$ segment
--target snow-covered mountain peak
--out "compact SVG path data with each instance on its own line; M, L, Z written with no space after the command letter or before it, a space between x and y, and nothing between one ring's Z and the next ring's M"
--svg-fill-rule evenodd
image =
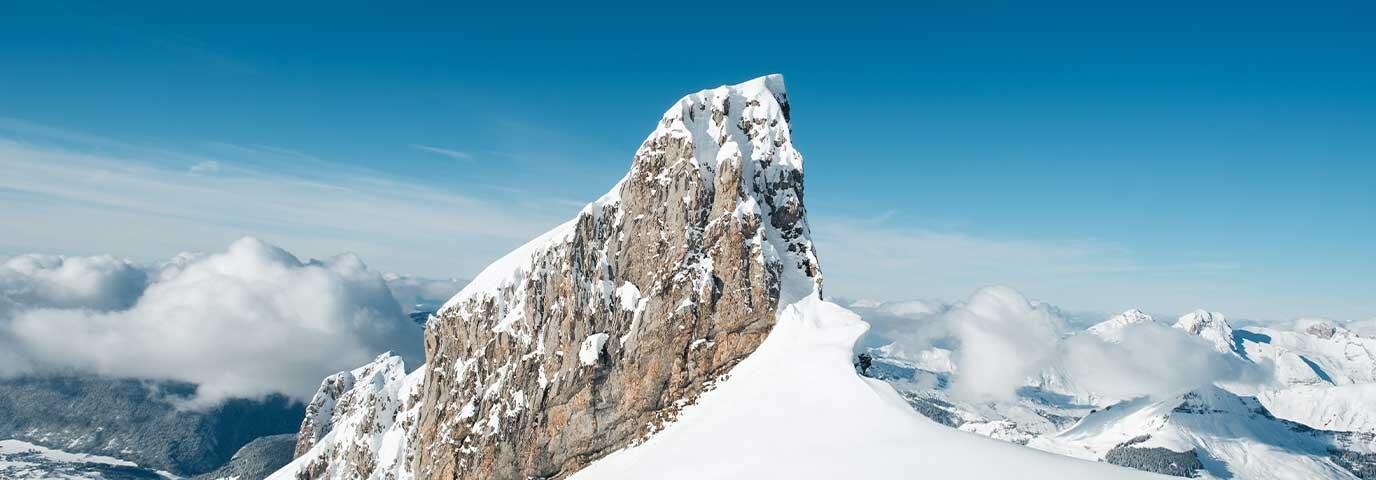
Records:
M1317 318L1300 318L1295 321L1294 330L1325 340L1355 336L1356 334L1339 324L1325 319Z
M1114 317L1120 317L1126 319L1131 323L1135 323L1154 320L1151 316L1137 309L1129 309Z
M1125 466L1174 475L1210 478L1343 478L1360 478L1352 474L1365 468L1353 465L1376 447L1368 437L1309 429L1299 424L1276 418L1256 398L1240 396L1216 386L1205 386L1161 401L1143 397L1094 412L1069 429L1057 435L1035 439L1030 445L1050 451L1083 458L1095 458Z
M1114 342L1121 341L1124 328L1133 325L1153 322L1155 320L1151 316L1137 309L1130 309L1114 316L1104 321L1089 327L1087 331L1107 341Z
M628 201L639 203L667 201L682 207L677 220L698 220L692 216L710 216L711 222L728 218L737 222L758 222L763 228L761 240L768 243L763 253L789 267L782 274L785 298L797 299L821 288L821 276L811 244L810 231L804 216L802 180L803 157L791 144L790 109L782 75L770 74L738 84L708 89L684 96L669 108L637 151L630 171L605 194L583 208L578 217L545 233L488 266L442 307L441 312L469 300L489 297L525 278L532 267L530 260L548 250L573 241L584 219L610 224L642 221L644 216L625 218ZM697 173L696 178L684 177L689 172Z
M802 156L792 146L788 101L781 76L774 75L686 95L669 108L635 154L627 174L604 195L589 204L575 217L490 265L428 321L426 338L427 369L418 439L418 476L433 478L543 477L578 469L587 462L643 436L676 415L679 409L756 348L774 324L777 308L820 293L822 277L810 237L803 200Z
M739 84L704 90L683 97L665 112L657 128L647 142L663 136L690 136L701 153L695 160L703 166L714 166L739 152L743 158L756 158L751 155L752 148L772 146L779 147L790 140L790 133L788 126L790 108L782 76L776 74L761 77ZM779 156L774 162L781 167L802 170L801 156L795 154Z
M1192 335L1198 336L1212 344L1217 351L1224 353L1237 353L1233 330L1222 313L1208 311L1200 309L1181 316L1173 326Z
M1179 317L1174 327L1184 330L1193 335L1202 335L1205 329L1231 328L1226 321L1226 316L1221 313L1199 309Z

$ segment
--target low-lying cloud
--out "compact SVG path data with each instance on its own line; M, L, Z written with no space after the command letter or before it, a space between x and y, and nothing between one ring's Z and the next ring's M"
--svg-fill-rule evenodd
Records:
M1199 338L1161 323L1141 323L1125 327L1121 342L1110 342L1091 334L1083 332L1067 338L1058 346L1057 367L1083 391L1091 392L1100 398L1119 399L1173 394L1218 382L1247 382L1253 380L1256 367L1248 365L1235 358L1219 353Z
M324 260L302 261L286 251L253 238L243 238L217 254L184 254L160 265L144 267L108 256L82 257L23 255L7 259L0 270L0 375L17 375L55 371L75 371L122 377L181 380L198 384L197 403L210 404L229 397L255 397L276 392L307 399L325 375L366 363L384 350L402 354L413 367L423 361L421 327L408 318L392 289L409 292L403 302L441 301L462 286L451 280L432 282L413 277L387 275L400 281L395 287L351 253Z
M1360 335L1374 337L1376 337L1376 317L1365 320L1350 322L1344 325L1348 329Z
M382 275L393 296L400 305L404 313L408 314L419 312L435 310L461 289L467 282L455 279L432 279L392 273L386 273Z
M1011 398L1018 387L1024 385L1027 378L1043 368L1055 352L1058 334L1062 329L1061 320L1045 306L1030 303L1013 289L1005 287L988 287L976 291L964 303L948 311L944 320L952 324L952 329L960 342L955 357L959 369L953 378L952 391L956 394L968 398Z
M1216 351L1200 339L1161 323L1145 323L1126 326L1121 341L1112 342L1070 326L1064 313L1052 305L1030 300L1012 288L997 286L978 289L964 301L948 304L927 301L853 305L873 327L857 347L861 349L882 348L886 355L919 363L949 356L955 368L950 375L949 393L962 399L979 402L1012 400L1028 382L1053 381L1056 389L1067 390L1083 397L1109 400L1174 394L1216 382L1242 379L1249 374L1243 364Z

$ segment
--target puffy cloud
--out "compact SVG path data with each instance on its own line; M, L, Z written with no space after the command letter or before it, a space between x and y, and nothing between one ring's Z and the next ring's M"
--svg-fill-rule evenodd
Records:
M1059 347L1057 365L1080 390L1108 399L1127 399L1142 396L1159 396L1177 393L1224 380L1244 380L1250 377L1250 368L1238 359L1218 352L1200 338L1160 323L1150 322L1134 324L1124 327L1120 341L1110 342L1090 333L1082 332L1066 339Z
M1160 323L1138 324L1127 327L1120 343L1108 342L1092 334L1076 333L1082 322L1067 322L1065 313L1052 305L1030 300L1014 289L1000 286L980 288L963 301L950 304L935 302L896 302L853 306L873 327L857 346L859 350L879 349L888 356L920 365L931 364L932 357L949 355L955 366L949 389L953 395L973 402L1012 400L1020 388L1032 382L1051 382L1050 387L1089 397L1104 399L1123 399L1146 395L1166 395L1218 381L1233 381L1249 378L1248 366L1216 351L1200 339Z
M14 315L30 308L76 308L105 311L129 308L142 293L149 279L145 272L131 263L108 256L84 257L68 257L52 255L20 255L0 262L0 375L13 375L33 370L36 366L32 358L25 354L24 346L6 332Z
M31 254L12 257L0 265L0 314L19 308L84 308L100 310L113 310L127 308L142 294L148 279L144 270L126 261L109 256L76 257Z
M856 343L856 351L862 351L883 346L891 347L886 351L888 355L907 360L915 360L921 351L932 346L945 346L942 341L952 336L948 324L939 320L939 315L949 309L951 305L939 301L910 300L906 301L886 302L859 301L850 304L849 308L861 314L870 327L867 333Z
M1027 378L1041 370L1055 352L1059 332L1062 328L1062 321L1045 305L1031 303L1015 290L1005 287L987 287L977 291L964 303L953 308L945 317L960 341L956 356L957 372L953 379L952 392L965 398L982 399L996 399L1011 398L1019 387L1025 385Z
M302 261L286 251L250 237L234 242L226 252L207 255L181 255L162 265L145 269L108 257L56 257L27 255L9 259L0 271L1 293L10 311L0 313L0 343L17 366L4 373L65 368L111 376L185 380L199 385L197 402L207 405L228 397L255 397L275 391L306 399L325 375L370 361L378 353L390 350L405 356L414 365L422 361L421 327L407 318L382 275L369 269L355 254L345 254L323 261ZM420 279L407 283L424 285Z

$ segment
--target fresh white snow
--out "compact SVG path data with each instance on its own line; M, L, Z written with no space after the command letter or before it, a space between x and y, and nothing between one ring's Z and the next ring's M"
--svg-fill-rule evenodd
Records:
M46 447L15 439L0 440L0 478L8 480L96 480L108 477L107 469L139 469L134 472L151 475L155 474L164 478L174 479L176 476L166 472L142 469L132 462L112 457L99 455L76 453ZM124 471L120 474L131 475L130 471Z
M1295 431L1291 425L1259 413L1259 403L1250 398L1237 396L1220 388L1210 386L1189 392L1179 397L1158 401L1144 398L1122 403L1089 415L1072 428L1055 436L1034 439L1030 445L1045 450L1087 459L1102 458L1110 449L1135 439L1145 439L1131 446L1138 448L1163 448L1177 452L1196 450L1204 464L1203 478L1274 479L1349 479L1355 477L1326 458L1329 449L1338 446L1331 437L1322 434ZM1359 451L1369 451L1372 445L1347 445Z
M1335 431L1376 433L1376 383L1334 386L1296 386L1291 388L1263 392L1256 397L1274 416L1320 429Z
M466 299L485 294L496 294L502 287L511 285L524 277L531 265L531 261L535 254L547 249L553 245L567 241L577 223L576 217L528 242L489 265L458 293L449 299L440 310L442 311Z
M1214 348L1221 353L1235 353L1233 330L1222 313L1206 311L1201 309L1181 316L1173 326L1192 335L1196 335L1213 344Z
M730 372L729 377L684 410L680 418L639 445L614 453L572 476L577 479L642 479L786 478L807 479L924 477L929 478L1006 478L1058 480L1073 479L1166 478L1104 464L1071 459L947 428L918 415L887 383L858 376L850 365L854 341L869 328L855 313L811 295L780 310L777 324L759 348Z
M591 366L596 364L609 337L607 333L597 333L587 337L582 343L579 350L578 355L580 363L585 366Z
M96 463L106 465L136 467L135 463L128 461L106 456L87 454L73 453L45 447L19 440L9 439L0 441L0 455L10 455L24 453L32 453L50 461L69 463Z
M1136 309L1132 309L1116 315L1107 320L1092 326L1087 329L1088 332L1102 338L1106 341L1114 343L1120 343L1125 328L1132 325L1144 323L1149 323L1154 321L1152 317Z

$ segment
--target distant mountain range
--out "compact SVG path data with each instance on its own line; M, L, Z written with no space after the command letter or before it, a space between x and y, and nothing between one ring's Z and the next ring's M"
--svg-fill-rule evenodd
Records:
M1376 409L1376 339L1361 336L1328 321L1299 321L1292 330L1256 327L1234 329L1223 314L1198 310L1180 317L1172 326L1197 337L1220 353L1241 362L1260 366L1271 376L1258 384L1209 386L1161 398L1105 399L1055 380L1061 373L1051 369L1021 388L1015 401L980 403L965 402L948 392L949 378L959 365L894 357L883 346L868 350L876 359L868 375L888 381L903 394L913 408L936 421L955 428L1064 455L1112 463L1148 471L1183 477L1264 479L1319 478L1376 478L1376 425L1372 422ZM1083 331L1112 343L1134 334L1134 326L1153 323L1153 317L1131 309ZM936 348L921 358L949 359L949 354Z

